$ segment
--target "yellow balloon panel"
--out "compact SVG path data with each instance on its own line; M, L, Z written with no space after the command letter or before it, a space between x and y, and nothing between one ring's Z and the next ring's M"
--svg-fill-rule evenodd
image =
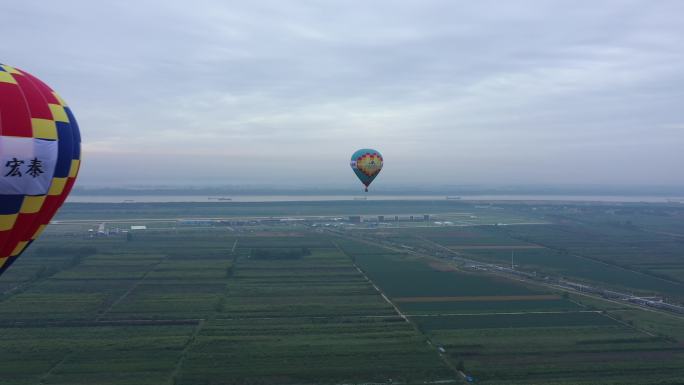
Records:
M377 154L364 154L356 163L356 168L366 175L371 177L376 175L381 170L383 165L383 161L381 157Z

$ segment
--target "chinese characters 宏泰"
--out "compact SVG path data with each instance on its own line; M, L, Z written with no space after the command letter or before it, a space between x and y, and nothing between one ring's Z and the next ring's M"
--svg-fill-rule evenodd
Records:
M22 165L26 164L26 160L21 160L14 157L5 163L5 167L7 171L4 175L6 177L23 177L25 174L35 178L39 176L44 173L43 166L43 162L36 157L28 161L28 163L22 173Z

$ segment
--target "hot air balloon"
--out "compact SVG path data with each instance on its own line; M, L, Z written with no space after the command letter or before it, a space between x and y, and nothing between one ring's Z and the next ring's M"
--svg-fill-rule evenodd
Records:
M356 175L365 186L365 191L368 192L368 187L373 180L374 180L381 170L383 165L383 159L381 154L377 150L369 149L360 149L353 153L351 160L351 166Z
M80 165L80 135L78 125L69 107L53 90L40 80L26 72L0 63L0 276L19 257L29 244L39 236L69 194L75 181Z

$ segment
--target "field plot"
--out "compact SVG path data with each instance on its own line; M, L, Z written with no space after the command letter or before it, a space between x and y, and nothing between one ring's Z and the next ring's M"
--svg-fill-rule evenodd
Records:
M429 261L421 259L393 254L387 250L368 248L363 244L339 241L340 245L371 278L387 294L393 298L404 297L469 296L474 295L490 296L531 295L539 293L527 287L513 283L509 281L472 274L450 271L430 266Z
M214 319L207 321L187 355L177 379L178 384L196 384L203 379L213 384L275 383L339 383L362 382L412 381L441 380L453 378L455 374L440 362L435 351L426 344L424 338L402 319L353 266L350 259L335 248L325 236L314 238L293 237L267 238L257 243L255 238L242 238L236 250L237 256L233 273ZM276 250L287 257L279 258L268 249ZM295 251L303 245L308 250L299 255Z
M514 312L493 312L481 314L464 314L444 316L416 318L420 326L425 330L431 331L436 330L449 330L501 328L527 328L550 327L583 326L608 325L615 325L615 321L597 312L563 311L537 311L519 310Z
M384 301L374 289L352 265L347 257L335 249L327 239L323 238L327 247L310 249L311 254L283 260L260 259L253 256L254 248L247 242L237 250L243 254L238 257L234 275L228 287L229 294L225 299L218 317L241 318L278 317L347 317L363 315L378 316L397 316L391 306ZM282 246L282 241L262 244L270 246L275 245ZM293 238L288 245L297 245L297 240Z
M489 248L510 250L511 248L516 249L535 249L541 246L509 237L502 234L494 233L488 230L491 226L450 226L448 227L425 227L409 229L383 229L375 231L375 235L385 238L396 243L412 247L423 245L427 241L431 241L452 248L472 249Z
M684 281L679 280L676 270L684 268L684 239L678 240L662 235L645 232L630 228L617 228L605 226L552 225L554 226L508 226L505 230L495 229L499 231L505 231L505 235L527 240L547 247L551 251L545 254L548 258L546 263L539 264L540 260L536 258L537 265L548 266L553 269L560 269L569 276L574 276L646 293L656 293L684 302ZM527 255L533 255L526 252L515 252L523 258Z
M667 268L661 265L660 268L650 268L649 270L654 273L662 277L665 277L680 282L684 282L684 269L682 265L676 265L675 268Z
M281 383L345 383L376 382L387 383L390 379L409 383L454 378L454 374L443 365L421 336L399 318L357 318L331 320L299 318L259 319L219 319L206 323L187 355L176 382L182 384L210 383L214 384Z
M498 299L488 300L484 300L479 296L473 296L467 301L441 301L419 302L407 302L402 300L402 298L395 299L395 303L400 304L401 309L410 315L429 314L476 314L499 313L536 312L554 312L575 311L581 309L577 304L561 298L555 299L521 300L504 300ZM545 297L541 295L539 297Z
M463 224L484 220L497 223L515 219L557 222L551 225L457 226L396 228L380 226L359 230L308 228L302 224L245 226L240 229L208 227L181 228L149 222L149 230L113 237L87 237L81 222L51 227L0 280L0 385L33 384L178 385L418 383L456 380L455 368L461 368L482 384L635 384L684 384L684 324L681 318L630 308L623 304L569 295L456 266L448 260L416 255L436 255L446 247L475 260L508 264L513 250L516 268L543 272L647 292L662 292L677 296L681 246L672 235L648 232L664 230L648 214L649 231L642 230L639 222L608 224L602 216L572 216L576 207L532 210L526 205L478 206L462 202L368 202L314 203L301 204L287 203L234 205L226 204L76 205L64 211L64 217L89 218L112 216L123 218L243 215L293 215L425 213L463 219ZM387 301L376 291L376 285L392 302ZM362 235L373 242L354 241ZM396 246L391 248L380 246L386 241Z
M684 269L684 238L679 240L630 228L590 225L546 225L481 226L440 228L422 228L409 231L401 229L385 229L376 231L374 235L414 249L440 250L434 246L448 248L465 257L475 260L509 266L512 258L517 268L528 271L568 278L647 295L663 295L673 300L684 301L684 281L680 280Z
M68 327L16 327L0 329L0 338L2 342L0 353L0 384L8 385L65 384L82 385L101 384L152 385L168 383L170 370L179 358L195 327L194 325L83 326L79 327L73 325Z
M131 238L50 236L42 240L3 277L9 289L0 303L0 384L109 384L113 385L178 384L303 384L401 381L405 383L454 379L456 374L444 364L418 331L403 320L353 265L351 259L339 251L325 235L293 231L257 231L239 235L211 230L207 231L138 232Z
M658 235L665 236L670 239L684 236L684 206L680 203L658 204L637 203L620 205L596 203L592 204L556 205L538 205L534 211L545 216L554 216L566 223L571 222L578 224L588 224L603 227L603 232L610 229L620 231L641 232L646 231Z
M684 380L684 348L673 336L681 336L683 326L676 333L660 334L669 324L650 324L655 318L662 322L662 315L645 315L648 320L620 316L624 309L617 307L608 313L595 308L604 304L599 301L584 305L581 298L567 298L497 278L439 268L433 261L348 241L339 244L389 296L419 329L429 337L433 344L444 349L443 355L482 384L674 384ZM510 244L510 239L502 239L495 244ZM465 229L471 239L477 230ZM526 251L541 252L536 247ZM441 237L446 230L439 229ZM421 237L431 230L424 230ZM638 315L647 312L635 311Z
M519 240L490 231L491 226L474 226L476 227L454 228L436 228L424 229L414 234L415 236L422 237L447 247L469 249L476 249L484 247L498 249L527 249L539 247L538 245Z
M446 328L441 325L427 332L434 341L439 341L453 360L462 362L467 371L473 373L480 383L491 384L656 384L660 383L675 384L681 382L684 377L684 352L681 347L662 338L647 335L615 323L611 325L601 318L573 319L570 324L565 315L552 318L532 320L537 326L509 328L508 320L492 321L484 328L470 327Z
M83 254L91 254L93 250L81 250L69 247L55 248L59 244L41 241L31 249L24 255L33 255L33 258L22 258L21 263L17 263L12 266L12 274L5 274L0 281L0 293L15 289L23 284L37 280L51 275L60 269L66 266L76 264L81 259Z

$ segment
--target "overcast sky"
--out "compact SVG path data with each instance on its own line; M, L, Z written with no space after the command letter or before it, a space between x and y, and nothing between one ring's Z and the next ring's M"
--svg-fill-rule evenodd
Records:
M254 184L269 183L346 185L357 183L348 163L352 151L367 146L382 151L386 166L374 184L420 183L429 184L684 184L684 1L631 1L319 1L68 1L21 0L3 2L0 18L0 61L33 73L51 85L72 107L82 128L84 157L79 184Z

